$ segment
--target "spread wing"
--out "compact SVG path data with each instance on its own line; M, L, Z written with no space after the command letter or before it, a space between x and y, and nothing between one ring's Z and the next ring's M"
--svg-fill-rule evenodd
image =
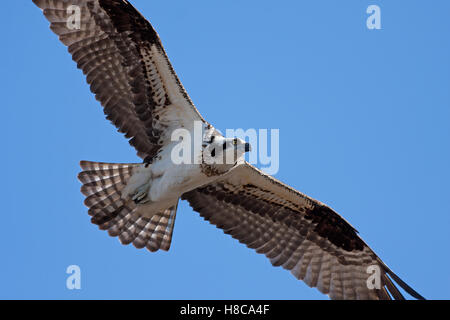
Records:
M158 35L148 21L126 0L32 0L36 5L42 9L45 16L51 23L51 28L67 47L77 65L84 73L92 91L100 102L108 119L128 138L131 145L135 147L140 157L153 157L157 152L169 139L173 129L182 127L190 128L195 120L204 121L196 109L171 66Z
M393 280L415 298L424 299L394 274L359 237L356 230L340 216L329 207L308 197L260 171L247 163L235 168L220 180L182 195L202 217L236 239L258 252L266 255L274 266L281 266L290 271L296 278L304 281L311 287L317 287L322 293L327 294L333 299L404 299L392 281Z

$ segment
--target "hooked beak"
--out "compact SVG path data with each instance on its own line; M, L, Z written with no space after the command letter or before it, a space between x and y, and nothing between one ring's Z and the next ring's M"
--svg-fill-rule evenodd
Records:
M245 143L245 152L250 152L251 150L251 145L249 143Z

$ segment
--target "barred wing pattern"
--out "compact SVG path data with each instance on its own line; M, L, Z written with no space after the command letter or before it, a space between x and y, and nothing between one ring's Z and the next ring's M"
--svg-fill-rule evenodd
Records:
M335 299L404 299L394 282L415 298L424 299L391 271L359 237L355 229L329 207L300 193L246 163L238 166L215 182L182 195L201 216L243 243L268 257L274 266L281 266L306 283ZM151 161L170 139L170 133L179 128L191 129L195 121L205 122L193 104L174 71L157 34L149 22L126 0L33 0L51 23L51 28L67 47L77 65L84 73L91 90L102 105L107 118L125 135L140 157ZM122 199L120 194L139 164L112 164L83 161L79 177L93 223L113 236L117 236L122 243L153 251L170 249L177 204L148 218L138 213L138 205L132 201ZM373 289L368 287L369 267L380 270L381 287ZM76 13L80 16L79 27L69 23Z
M405 299L393 283L391 278L410 294L418 299L423 298L394 274L359 237L355 229L330 208L321 203L306 196L263 173L246 163L237 167L218 181L184 194L183 199L188 200L195 211L199 212L202 217L236 239L258 252L266 255L274 266L281 266L290 271L298 279L302 280L311 287L317 287L322 293L327 294L333 299ZM381 279L381 288L369 289L368 280L374 269L379 268Z
M45 16L51 23L51 28L68 48L74 60L85 75L92 92L101 103L108 119L128 138L131 145L135 147L141 158L153 158L162 145L171 139L169 134L175 128L193 126L194 120L204 121L183 88L168 59L158 35L149 22L126 0L32 0L36 5L42 9ZM79 30L69 23L76 13L79 9L80 17Z
M176 214L177 204L163 211L157 213L150 218L143 217L136 211L137 205L131 200L127 201L121 198L122 189L126 186L128 180L133 174L134 170L143 165L141 164L113 164L83 161L80 164L83 170L78 177L82 184L81 192L86 196L85 204L89 209L88 213L92 217L91 222L99 226L100 230L107 230L110 236L118 237L121 243L126 245L131 243L137 248L146 248L153 252L160 249L168 251L170 248Z

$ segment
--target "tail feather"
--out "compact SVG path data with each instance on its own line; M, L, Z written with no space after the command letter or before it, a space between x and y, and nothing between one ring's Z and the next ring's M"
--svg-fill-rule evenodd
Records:
M83 171L77 176L82 183L81 191L86 197L84 203L89 209L88 213L92 217L91 222L99 226L100 230L106 230L110 236L118 237L122 244L132 244L137 248L146 248L153 252L160 249L168 251L170 248L177 207L177 202L169 208L161 212L156 213L150 218L140 215L136 209L139 206L130 199L122 199L122 191L131 177L142 164L112 164L97 162L82 161L80 165Z
M177 203L171 207L167 209L163 212L155 216L149 221L147 223L136 239L134 246L142 246L147 240L146 245L147 249L153 252L160 248L167 251L170 249L171 242L174 224L177 208Z
M145 248L146 244L148 240L149 233L144 231L143 233L143 231L149 221L149 219L145 217L141 217L136 221L135 226L134 234L136 235L136 236L133 242L133 244L137 249Z

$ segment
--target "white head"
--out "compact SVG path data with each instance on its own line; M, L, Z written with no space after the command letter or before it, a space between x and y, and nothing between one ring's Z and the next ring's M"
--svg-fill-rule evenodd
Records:
M241 139L237 138L225 138L220 135L213 135L210 140L205 146L203 150L203 159L206 164L215 165L224 165L233 166L240 160L242 160L245 153L251 151L251 147L249 143L247 143Z

